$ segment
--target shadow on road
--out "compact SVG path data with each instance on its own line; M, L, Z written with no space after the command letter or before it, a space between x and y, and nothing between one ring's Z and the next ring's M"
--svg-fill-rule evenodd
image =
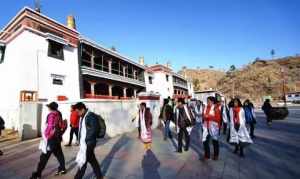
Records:
M148 150L144 156L144 157L141 164L143 166L141 166L143 170L143 179L161 179L161 178L159 174L158 169L160 166L160 162L155 155L151 150Z

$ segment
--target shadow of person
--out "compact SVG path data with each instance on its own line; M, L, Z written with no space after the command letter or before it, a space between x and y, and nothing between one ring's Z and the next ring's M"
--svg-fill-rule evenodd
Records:
M143 179L161 179L161 178L158 172L158 168L160 167L160 162L156 157L154 153L150 150L148 150L144 156L141 165L142 165L143 173Z

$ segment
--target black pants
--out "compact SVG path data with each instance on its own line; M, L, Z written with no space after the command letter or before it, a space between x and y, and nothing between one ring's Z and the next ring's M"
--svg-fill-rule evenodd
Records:
M185 150L188 150L189 149L190 141L190 137L188 132L186 128L180 128L178 136L178 151L182 151L183 139L183 134L185 137L185 141L186 145L185 146Z
M253 137L254 137L254 131L255 125L252 121L249 125L250 127L250 136Z
M97 179L102 179L103 177L100 166L95 156L94 151L95 146L93 145L89 145L87 146L86 157L86 163L79 169L78 170L74 178L77 179L82 179L85 173L85 171L87 167L87 162L89 162L93 169L94 173L95 174Z
M77 142L78 140L78 132L79 128L74 128L72 127L70 131L70 135L69 144L70 146L72 143L74 133L76 136Z
M243 146L239 144L235 144L235 149L234 153L240 152L240 155L243 156L244 154L244 149L243 151L244 147Z
M210 158L210 147L209 145L211 136L209 135L208 134L206 141L203 142L204 147L205 157ZM213 146L214 150L214 156L218 157L219 155L219 142L218 140L214 140L212 139Z
M61 144L59 143L55 144L54 143L51 147L51 151L47 151L47 153L46 154L42 153L40 156L40 161L39 161L36 173L39 176L41 176L41 174L45 167L52 153L54 154L54 155L57 159L59 163L58 171L59 170L65 170L65 161L61 146Z

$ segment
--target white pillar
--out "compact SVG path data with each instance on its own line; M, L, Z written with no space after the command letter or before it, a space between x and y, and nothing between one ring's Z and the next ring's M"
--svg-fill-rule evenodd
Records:
M134 89L134 97L137 98L137 89Z
M111 75L112 71L112 61L110 60L108 62L109 68L109 72Z
M95 95L95 88L96 82L92 81L89 81L91 89L91 95L95 96L93 95Z
M109 89L109 96L112 96L112 90L113 86L110 84L108 85Z
M125 86L123 89L123 97L127 97L127 88Z
M126 74L126 68L127 67L123 66L123 75L125 78Z
M95 63L94 60L95 58L94 51L92 49L91 58L91 68L95 69L94 68L95 64L94 66Z

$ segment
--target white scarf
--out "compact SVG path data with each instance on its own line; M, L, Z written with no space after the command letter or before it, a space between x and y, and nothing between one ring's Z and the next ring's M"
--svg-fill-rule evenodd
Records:
M44 132L42 134L42 138L39 145L39 150L43 151L41 152L45 154L51 149L47 146L48 144L47 139L44 133ZM43 126L43 130L42 131L46 131L45 130L45 129L47 125L47 124L46 122Z
M87 111L84 117L80 119L80 124L79 129L80 129L79 133L80 137L80 141L79 141L80 143L79 150L76 157L76 161L79 168L81 168L86 162L86 155L87 145L85 139L86 141L86 124L85 122L87 114L88 116L89 111Z
M146 109L142 110L144 111L140 110L139 114L141 127L141 138L143 142L151 142L151 136L150 131L147 130L145 117L145 113Z
M49 149L49 147L47 147L47 140L44 134L42 134L42 138L39 145L39 149L43 152L42 153L46 154Z
M179 110L180 109L176 108L176 124L177 122L176 130L177 128L176 132L179 133L179 129L180 131L178 124L179 114ZM191 117L189 113L188 109L186 105L182 106L184 107L184 110L187 116L189 121L192 122ZM193 127L188 127L186 128L190 136Z

